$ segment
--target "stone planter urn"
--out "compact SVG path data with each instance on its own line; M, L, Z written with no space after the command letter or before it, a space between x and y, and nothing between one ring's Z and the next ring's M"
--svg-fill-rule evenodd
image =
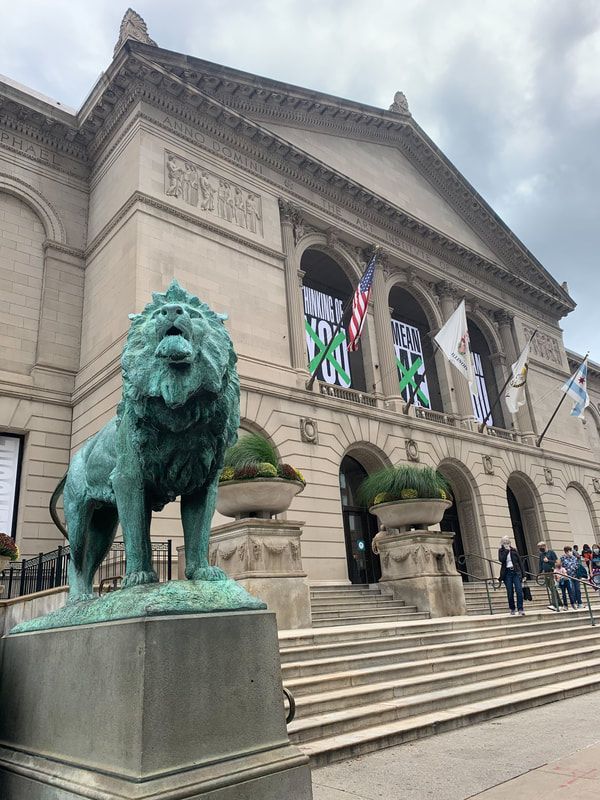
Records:
M431 525L436 525L442 520L444 513L452 504L449 500L438 498L430 498L426 499L410 499L387 502L372 506L368 511L378 517L381 525L388 529L396 529L400 531L406 531L413 527L424 529Z
M217 511L224 516L240 519L251 516L267 519L288 509L294 497L304 490L303 482L273 477L275 478L256 478L244 480L233 480L219 483L217 502Z
M211 565L219 567L254 596L258 597L267 604L268 609L276 613L278 629L283 630L311 627L310 593L302 563L300 542L303 522L254 517L237 520L212 528L209 546L209 560ZM185 550L181 546L178 550L178 563L179 577L183 579L185 570ZM250 481L240 481L246 485Z
M379 554L382 573L380 583L384 591L391 592L394 598L416 606L418 610L427 612L433 617L460 616L466 614L466 608L462 578L456 570L452 545L454 534L435 530L412 530L396 533L380 531L373 540L373 550Z

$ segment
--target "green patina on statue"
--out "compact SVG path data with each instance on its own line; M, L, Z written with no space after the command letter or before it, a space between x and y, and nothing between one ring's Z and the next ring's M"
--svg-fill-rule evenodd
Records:
M18 625L11 633L148 614L259 608L266 606L228 578L222 570L208 564L209 534L225 451L236 440L239 423L239 380L236 367L237 359L222 317L173 281L165 293L156 293L141 314L129 315L132 322L122 357L123 393L116 417L81 447L51 499L51 516L70 541L69 604L55 613ZM160 509L180 496L186 560L186 577L195 584L182 593L188 582L174 582L170 590L132 591L158 580L151 561L150 527L152 511ZM92 582L96 572L111 547L119 521L122 527L127 566L121 590L112 597L94 598ZM65 531L55 510L59 494L64 493ZM220 582L217 586L200 582Z

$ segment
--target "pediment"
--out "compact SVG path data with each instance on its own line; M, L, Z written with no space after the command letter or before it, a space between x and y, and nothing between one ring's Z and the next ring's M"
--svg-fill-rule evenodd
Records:
M274 156L271 161L309 172L313 186L316 179L327 193L327 183L341 194L384 216L400 228L407 227L446 250L483 263L483 268L512 283L517 291L538 296L545 306L562 316L574 308L574 302L412 119L407 108L386 111L242 72L138 42L127 41L78 114L93 153L102 143L96 138L111 129L106 124L129 83L153 102L180 109L186 120L208 115L216 125L222 125Z
M398 148L390 144L384 144L277 124L262 121L262 125L355 181L420 220L487 258L497 258L492 250L460 215L449 204Z

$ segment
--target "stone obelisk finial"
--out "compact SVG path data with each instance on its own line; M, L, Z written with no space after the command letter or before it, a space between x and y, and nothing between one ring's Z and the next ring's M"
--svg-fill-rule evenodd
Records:
M140 15L132 9L128 8L122 20L120 27L118 40L115 47L113 57L114 57L127 40L131 39L139 41L150 45L157 46L156 42L149 36L146 23Z

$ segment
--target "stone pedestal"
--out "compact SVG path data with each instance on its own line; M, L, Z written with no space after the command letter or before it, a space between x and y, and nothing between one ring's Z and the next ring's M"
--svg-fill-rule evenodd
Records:
M276 613L278 629L283 630L311 627L310 592L302 566L300 541L303 522L271 519L245 518L214 528L211 533L209 555L211 565L218 566L245 588L249 593L265 602L268 609ZM178 548L178 563L181 576L185 569L184 548Z
M462 579L455 567L452 546L454 534L428 530L413 530L402 533L381 533L376 536L376 545L379 551L382 573L380 583L383 590L392 593L395 599L401 600L410 605L416 605L419 611L429 612L432 617L457 616L467 614Z
M0 690L0 797L12 800L74 800L81 797L96 800L176 800L282 800L286 798L309 800L312 796L308 759L287 740L277 636L274 615L266 610L138 619L13 635L2 639Z

